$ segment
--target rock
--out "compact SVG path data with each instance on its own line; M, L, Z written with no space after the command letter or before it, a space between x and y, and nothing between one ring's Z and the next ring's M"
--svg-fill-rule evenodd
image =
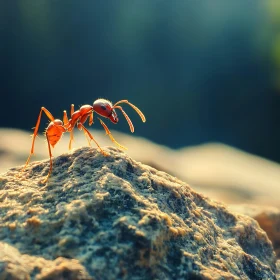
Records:
M190 183L195 190L201 192L215 200L221 201L228 204L247 204L267 206L276 206L280 211L280 164L273 162L226 145L218 143L208 143L196 146L177 149L171 149L165 146L159 145L141 137L137 137L111 130L117 141L128 148L126 152L128 155L135 159L179 178L184 181ZM31 146L31 139L30 135L32 131L28 132L14 129L8 129L0 128L0 173L5 172L10 168L24 163L28 157ZM46 142L44 136L40 135L36 141L35 146L35 155L31 160L40 160L48 158L48 154ZM53 156L57 156L68 151L69 134L66 134L56 146L53 152ZM90 131L101 146L112 145L112 143L102 130L90 129ZM75 140L72 147L76 148L88 145L87 141L83 133L77 130L75 133ZM93 142L92 146L95 147Z
M33 162L20 174L21 167L12 168L0 176L0 242L2 248L0 256L0 279L161 279L277 279L279 275L279 266L271 242L255 220L247 216L230 212L226 206L192 190L187 184L168 174L133 160L126 154L115 148L104 148L109 155L105 157L96 149L84 147L54 158L54 170L47 184L39 183L48 174L49 160Z
M274 207L263 206L257 205L252 205L243 204L239 205L229 205L229 209L233 211L247 215L253 218L258 222L260 226L267 234L269 238L272 242L277 258L279 258L280 260L280 211L278 208Z
M48 260L41 257L35 256L37 257L24 254L20 254L18 250L14 247L9 245L6 243L0 242L0 279L24 279L22 280L33 278L34 280L35 274L37 280L68 279L90 279L90 277L83 266L76 260L72 259L68 259L60 257L54 260Z

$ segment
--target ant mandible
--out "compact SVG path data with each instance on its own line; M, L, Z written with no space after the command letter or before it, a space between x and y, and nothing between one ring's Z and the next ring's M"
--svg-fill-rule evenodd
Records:
M134 133L134 127L131 120L119 104L125 103L131 106L138 114L144 123L146 120L144 114L134 105L126 100L121 100L113 105L111 102L105 99L97 99L93 104L93 106L89 105L82 105L78 111L74 111L74 104L71 105L70 114L71 118L69 120L66 111L63 112L63 121L54 118L52 114L44 107L41 108L32 137L32 143L30 153L23 169L24 170L28 164L32 155L34 152L34 147L36 136L37 136L42 114L43 111L49 119L50 122L45 131L45 135L47 140L50 162L49 172L46 177L41 183L46 183L51 174L53 165L52 158L51 146L54 147L59 141L65 132L70 132L69 150L71 149L73 138L74 140L73 129L77 126L79 130L83 130L84 133L88 140L89 146L92 139L95 142L101 153L105 156L108 156L99 145L87 128L85 128L84 124L89 118L89 125L93 125L93 113L95 112L101 116L110 119L115 125L119 120L115 109L119 109L127 120L131 132ZM106 133L117 146L122 149L127 149L118 143L113 137L110 131L104 122L99 118L98 118Z

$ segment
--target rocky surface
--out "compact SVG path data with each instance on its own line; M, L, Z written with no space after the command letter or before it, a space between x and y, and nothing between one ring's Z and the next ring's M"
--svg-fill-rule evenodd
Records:
M255 205L251 205L242 204L238 205L229 205L229 209L233 211L247 215L253 218L258 222L260 226L267 234L269 238L272 242L277 258L280 259L280 211L278 208L274 207Z
M280 209L280 164L256 156L239 150L229 146L217 143L211 143L190 147L183 148L175 150L152 142L146 139L133 135L121 133L111 130L114 136L119 143L127 147L126 153L134 159L164 171L185 181L192 185L194 189L216 200L229 204L248 204L266 206L273 206ZM6 171L10 168L24 163L28 157L31 146L31 134L32 130L29 132L13 129L0 129L0 173ZM40 160L48 158L48 152L45 137L41 134L36 141L35 146L35 155L31 160ZM90 131L101 146L113 145L112 143L102 130L90 129ZM67 133L56 146L53 152L54 157L68 151L69 135ZM75 138L73 145L74 149L88 145L87 141L83 133L77 130L74 134ZM95 147L94 142L91 146Z
M28 279L34 279L34 278L43 280L64 279L91 279L84 266L81 265L80 262L74 259L70 259L59 257L53 260L48 260L42 257L25 254L21 254L15 247L3 242L0 242L0 279L14 280L21 279L23 280Z
M114 148L104 148L109 155L105 157L95 149L85 147L55 157L53 173L46 185L39 182L48 174L49 160L33 162L19 175L20 167L13 168L0 176L0 279L228 279L277 279L279 275L279 267L271 242L255 220L248 216L231 212L226 206L192 190L187 184L168 174L133 160L126 154Z

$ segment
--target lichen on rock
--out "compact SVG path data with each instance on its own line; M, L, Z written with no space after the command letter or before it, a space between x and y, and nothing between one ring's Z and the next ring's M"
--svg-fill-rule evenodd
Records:
M115 148L105 148L109 155L105 157L96 149L83 147L62 155L54 159L53 173L46 185L39 183L48 172L49 160L31 163L18 178L21 167L12 168L0 177L0 249L0 279L162 279L277 279L277 271L276 258L271 243L266 234L252 218L229 211L226 206L192 190L186 183L170 175L133 160L124 153Z

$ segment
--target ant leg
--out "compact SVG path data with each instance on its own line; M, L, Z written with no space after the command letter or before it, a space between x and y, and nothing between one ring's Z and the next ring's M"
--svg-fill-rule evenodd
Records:
M64 112L63 119L64 126L66 126L68 132L70 129L70 139L68 149L71 150L71 145L73 138L73 129L68 127L71 127L69 126L69 122L66 110L65 111L64 109L63 114Z
M128 102L128 100L120 100L122 101L117 101L119 102L115 103L113 107L114 107L119 104L121 103L125 103L131 106L138 114L144 123L145 121L146 123L146 119L144 115L139 108L132 104L133 103Z
M71 150L72 144L72 143L74 140L73 128L74 129L73 127L72 130L70 132L70 137L69 146L69 150ZM74 104L71 104L71 107L70 111L71 117L73 115L74 111Z
M112 135L112 134L104 122L99 118L98 118L101 124L106 132L106 135L108 135L113 143L115 143L120 149L124 149L126 150L127 148L123 146L116 141Z
M31 157L34 153L34 150L35 140L38 133L38 131L40 124L42 113L43 111L46 115L50 120L50 121L54 121L54 117L53 116L46 108L42 107L41 108L36 124L33 135L32 136L32 144L29 156L22 171L25 169L29 162Z
M83 130L85 136L88 142L89 146L91 146L89 135L87 133L83 128L82 125L83 127L82 123L78 122L77 125L77 126L79 130Z
M94 121L93 120L93 112L92 112L89 117L89 125L91 126L92 125Z
M72 146L72 141L74 141L74 138L73 129L69 123L69 122L66 110L64 110L64 114L63 119L64 125L66 126L68 131L70 130L70 137L68 149L71 150ZM74 104L71 104L70 115L72 116L74 112Z
M115 106L114 104L113 108L117 108L120 109L127 121L129 125L130 129L133 134L134 131L134 127L132 123L132 122L128 116L122 108L121 106Z
M73 115L74 111L74 104L71 104L71 107L70 111L71 117Z
M103 155L106 156L108 155L99 145L97 142L88 130L87 130L80 122L79 125L83 130L85 134L87 134L90 139L94 141L100 150Z
M49 171L46 178L43 180L42 181L43 185L44 184L48 181L50 175L51 175L53 164L52 160L52 156L51 149L48 136L46 131L46 135L48 146L48 148L50 160L50 164Z
M67 111L65 110L62 112L64 113L63 120L64 126L66 126L68 128L72 126L71 122L71 118L70 120L70 124L69 122L67 114ZM73 115L74 111L74 104L71 104L70 115L71 116Z
M70 133L70 137L69 146L68 147L70 151L72 148L72 141L74 141L74 137L73 130L71 130Z
M68 116L67 117L67 112L65 109L63 112L63 122L65 127L67 127L69 123Z

